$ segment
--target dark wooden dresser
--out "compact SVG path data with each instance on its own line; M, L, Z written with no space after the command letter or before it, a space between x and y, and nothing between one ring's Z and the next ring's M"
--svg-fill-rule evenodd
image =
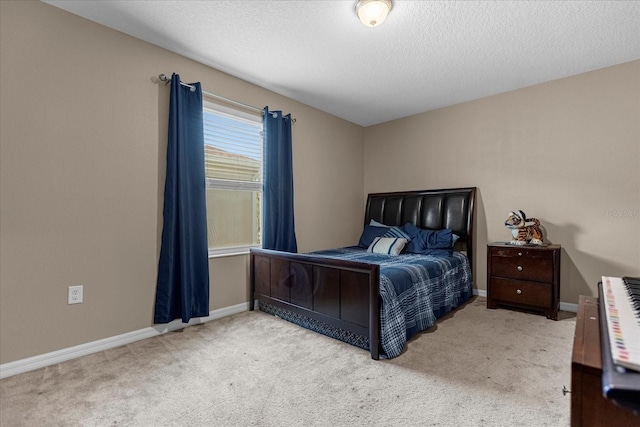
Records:
M507 243L492 243L487 246L487 307L493 309L503 306L519 307L524 309L544 312L549 319L557 320L559 305L560 271L560 245L554 244L543 246L528 245L524 246L511 245Z
M640 427L640 416L635 416L631 410L620 407L604 397L602 391L602 362L600 328L598 301L597 297L589 297L581 295L579 301L573 347L571 370L571 427L606 427L610 426L621 427Z

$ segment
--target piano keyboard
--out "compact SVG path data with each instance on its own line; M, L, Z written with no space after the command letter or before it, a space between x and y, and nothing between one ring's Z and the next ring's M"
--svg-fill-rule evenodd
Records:
M640 278L623 278L602 276L602 291L604 299L604 305L606 316L611 356L614 364L636 371L640 371Z

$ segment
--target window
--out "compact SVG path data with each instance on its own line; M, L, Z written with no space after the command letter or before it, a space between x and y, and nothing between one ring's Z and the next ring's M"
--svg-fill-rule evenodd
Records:
M261 242L261 211L263 148L261 115L253 115L204 101L204 136L207 219L209 256L246 252L251 247L259 246Z

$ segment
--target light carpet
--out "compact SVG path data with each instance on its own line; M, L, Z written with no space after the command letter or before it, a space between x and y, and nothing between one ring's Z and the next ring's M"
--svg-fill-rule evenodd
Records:
M570 389L570 368L575 320L574 314L561 312L559 321L551 321L542 316L504 309L487 310L485 298L475 297L469 303L442 319L432 328L411 339L402 355L390 360L371 361L368 352L307 330L262 312L246 312L4 379L0 381L0 425L6 426L406 426L568 426L570 422L570 395L562 395L563 385Z

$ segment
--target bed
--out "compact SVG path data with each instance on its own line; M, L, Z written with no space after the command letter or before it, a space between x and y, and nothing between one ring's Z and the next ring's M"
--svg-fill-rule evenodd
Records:
M312 330L368 350L373 359L396 357L401 352L409 338L418 332L432 326L436 319L455 309L472 296L473 226L475 187L462 188L368 194L365 212L363 237L372 224L398 229L411 223L423 230L450 230L457 238L452 250L444 254L437 253L428 255L408 254L392 256L367 252L364 248L356 246L302 254L297 254L261 249L252 249L250 255L250 310L254 310L254 304L257 300L260 310L277 316ZM403 282L405 276L412 276L413 284Z

